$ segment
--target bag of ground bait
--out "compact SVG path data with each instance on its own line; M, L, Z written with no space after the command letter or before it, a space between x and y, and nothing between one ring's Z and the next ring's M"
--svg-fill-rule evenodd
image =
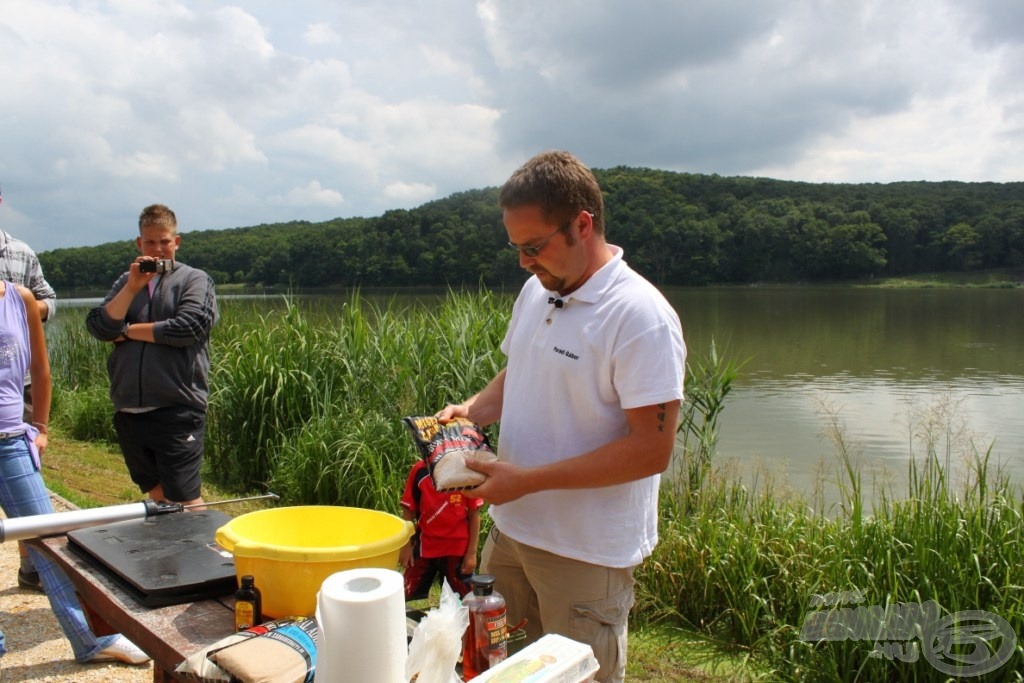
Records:
M258 634L247 631L242 631L222 639L187 658L176 667L175 672L185 675L187 679L209 683L230 683L231 675L206 658L208 652L253 637Z
M470 489L483 483L486 479L486 475L471 469L465 464L468 459L491 461L497 459L484 432L477 424L465 418L455 418L443 424L434 416L410 416L402 419L412 432L413 439L421 456L426 462L436 490L447 491Z
M314 679L316 659L316 640L318 625L315 619L306 617L288 623L255 637L210 652L207 657L241 683L311 683Z
M175 669L190 679L211 683L311 683L315 672L316 650L315 642L317 622L310 617L289 617L268 622L226 637L188 658Z

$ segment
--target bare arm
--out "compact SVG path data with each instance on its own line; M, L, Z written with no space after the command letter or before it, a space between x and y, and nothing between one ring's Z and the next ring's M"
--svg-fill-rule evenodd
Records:
M29 332L31 357L30 374L32 384L33 424L41 431L36 440L36 444L40 452L46 449L51 402L51 376L45 337L40 312L32 292L23 286L18 286L17 289L25 304Z
M464 574L474 574L477 564L477 553L478 549L481 523L480 514L480 508L468 511L469 535L467 549L464 556L461 569Z
M668 467L675 442L680 400L626 410L628 434L591 451L571 458L531 468L520 467L499 460L490 462L467 460L468 466L489 476L485 482L472 490L472 495L498 504L512 501L534 492L552 489L573 489L605 487L637 480L663 472Z
M506 370L502 369L488 384L485 388L461 404L445 406L437 415L439 421L445 422L455 417L464 417L481 426L486 426L500 420L503 403L503 395Z
M34 300L35 304L40 314L41 320L46 321L51 317L51 307L54 305L52 300Z
M413 563L413 546L415 534L410 537L408 542L400 549L399 558L399 564L403 567L410 567ZM403 520L411 521L415 523L416 519L416 514L402 504L401 511Z

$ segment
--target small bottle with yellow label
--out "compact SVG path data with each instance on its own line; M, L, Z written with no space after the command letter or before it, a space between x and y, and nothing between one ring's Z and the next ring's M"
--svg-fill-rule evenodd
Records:
M255 587L253 575L246 575L241 577L241 584L235 595L235 626L236 632L243 631L260 624L262 620L261 607L261 597L259 589Z

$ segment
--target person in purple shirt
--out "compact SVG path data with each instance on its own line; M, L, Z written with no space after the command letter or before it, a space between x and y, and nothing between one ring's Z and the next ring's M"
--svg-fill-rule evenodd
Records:
M34 294L35 303L44 322L54 317L56 310L56 293L44 276L38 257L28 244L16 238L4 230L0 230L0 280L9 281L26 287ZM17 577L19 586L26 589L42 591L42 586L38 574L32 566L24 543L19 542L20 564ZM24 390L26 421L31 422L32 406L30 377L26 375ZM0 189L0 205L4 199Z
M14 283L0 281L0 506L9 518L50 513L54 512L49 494L40 472L40 457L47 447L51 397L51 376L41 317L30 290ZM89 628L70 579L55 563L31 546L28 551L59 625L70 643L76 661L83 663L116 660L131 664L144 664L151 659L129 640L118 634L97 637ZM23 380L27 372L31 376L35 392L34 412L30 423L24 420ZM4 638L0 633L0 657L6 652Z

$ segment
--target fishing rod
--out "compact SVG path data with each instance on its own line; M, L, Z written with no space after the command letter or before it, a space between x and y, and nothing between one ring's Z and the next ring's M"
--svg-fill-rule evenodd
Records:
M141 519L175 513L198 507L210 507L265 499L280 500L279 495L272 493L255 496L218 501L185 505L180 503L160 502L149 500L134 503L88 509L48 513L0 520L0 543L62 534L76 529L136 519Z

